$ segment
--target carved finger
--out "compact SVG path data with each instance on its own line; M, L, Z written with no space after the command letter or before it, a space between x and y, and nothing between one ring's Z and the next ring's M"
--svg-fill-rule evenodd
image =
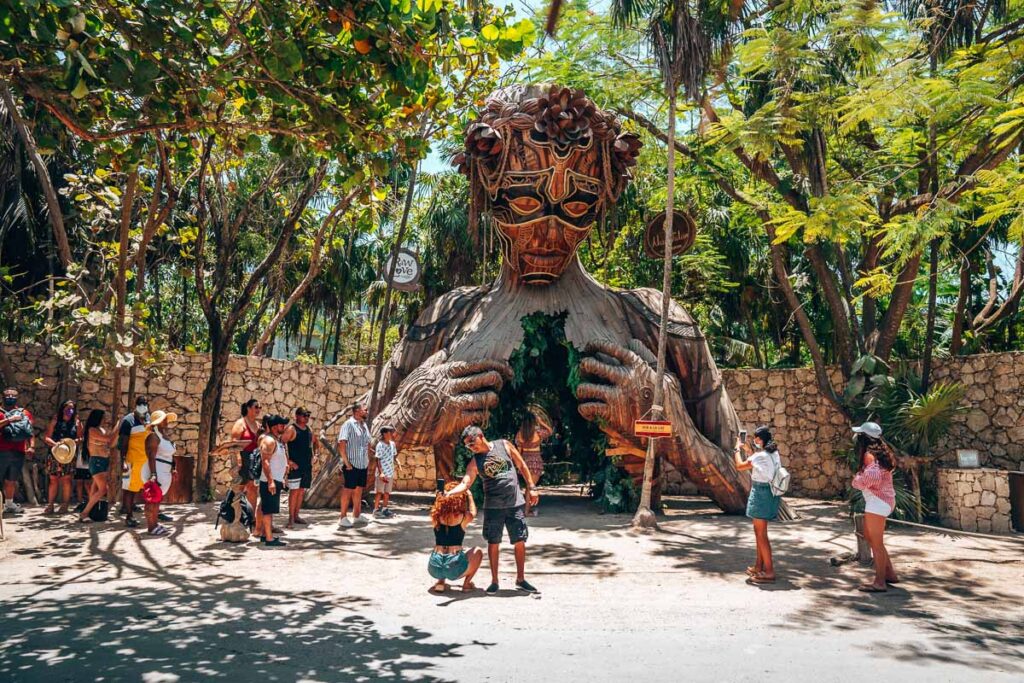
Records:
M603 353L614 358L625 365L631 365L642 359L629 349L613 342L600 340L589 343L586 348L589 353Z
M609 406L602 402L592 401L592 402L579 403L578 410L582 417L589 421L593 421L599 418L607 420L610 413Z
M490 410L495 408L498 404L498 395L493 390L453 396L452 403L459 411L469 411Z
M657 359L654 353L641 341L639 339L633 338L630 342L629 346L630 350L634 353L650 366L655 367L657 364Z
M618 389L612 386L592 383L582 383L577 386L576 395L580 401L585 401L592 399L610 404L616 395L620 393Z
M488 359L468 362L462 361L457 361L450 364L448 370L449 377L456 378L493 371L508 380L512 379L514 374L510 366L507 362Z
M470 425L477 425L483 427L487 424L490 414L488 411L467 411L459 414L457 425L459 431Z
M623 364L617 359L612 356L606 354L601 352L596 352L593 357L597 359L601 362L608 365L615 367L623 367Z
M587 357L581 360L580 367L581 371L586 375L595 376L614 384L620 383L626 380L628 376L628 372L623 366L615 366L602 362L596 358L592 357Z
M505 381L502 377L496 370L490 370L485 372L471 375L453 380L452 385L452 394L466 394L478 391L485 388L493 388L499 391Z

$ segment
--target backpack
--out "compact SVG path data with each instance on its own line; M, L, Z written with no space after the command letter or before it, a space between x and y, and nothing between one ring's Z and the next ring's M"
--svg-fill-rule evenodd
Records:
M17 416L21 418L2 427L2 432L4 439L10 442L22 442L30 439L33 435L33 431L31 422L25 414L23 410L17 408L11 411L1 411L5 418Z
M777 451L773 454L776 462L776 470L770 482L771 493L775 496L780 497L785 495L790 488L791 478L790 472L782 465L780 457Z
M233 507L237 493L231 489L218 507L218 512L215 522L215 529L219 525L219 521L222 519L229 524L235 521L234 509ZM252 529L255 524L255 515L253 509L248 500L244 495L240 496L240 514L241 518L240 523L248 529Z
M107 501L100 499L89 512L89 518L95 522L103 522L107 521L109 513L109 506Z

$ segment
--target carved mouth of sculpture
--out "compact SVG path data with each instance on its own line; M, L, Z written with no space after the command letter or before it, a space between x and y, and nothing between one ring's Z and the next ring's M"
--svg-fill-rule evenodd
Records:
M548 270L556 268L565 261L566 255L564 252L550 251L538 251L520 254L522 259L527 265L537 269Z

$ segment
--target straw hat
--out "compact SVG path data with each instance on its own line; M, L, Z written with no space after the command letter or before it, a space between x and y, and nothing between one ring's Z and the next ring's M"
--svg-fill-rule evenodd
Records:
M64 438L51 448L51 453L54 459L59 463L63 465L71 463L75 458L77 447L76 442L72 439L68 438Z
M178 417L176 413L157 410L151 413L149 426L157 426L165 422L171 423L177 421Z

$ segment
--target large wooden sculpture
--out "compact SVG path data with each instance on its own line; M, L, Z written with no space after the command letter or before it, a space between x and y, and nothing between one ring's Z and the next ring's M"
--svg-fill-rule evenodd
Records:
M471 179L471 226L484 211L490 214L502 247L503 261L498 279L489 286L460 288L441 297L425 310L396 348L382 377L382 407L373 425L390 424L397 429L400 448L433 446L440 477L451 471L456 440L465 424L485 422L511 372L507 360L523 340L522 318L530 313L565 314L565 338L585 354L580 367L586 381L577 388L578 410L587 420L596 420L611 442L609 453L624 455L634 472L645 447L642 439L632 436L633 422L649 411L655 382L654 359L660 320L661 292L651 289L619 291L596 282L583 268L575 252L598 218L614 204L627 183L641 144L636 136L622 131L614 116L597 108L581 91L536 86L505 88L491 95L481 116L466 132L465 151L456 160ZM737 418L704 338L687 311L671 303L665 409L674 426L674 438L660 440L658 451L728 513L743 511L749 483L735 471L730 454L738 432ZM312 504L334 504L341 483L336 459L318 475L308 498Z

